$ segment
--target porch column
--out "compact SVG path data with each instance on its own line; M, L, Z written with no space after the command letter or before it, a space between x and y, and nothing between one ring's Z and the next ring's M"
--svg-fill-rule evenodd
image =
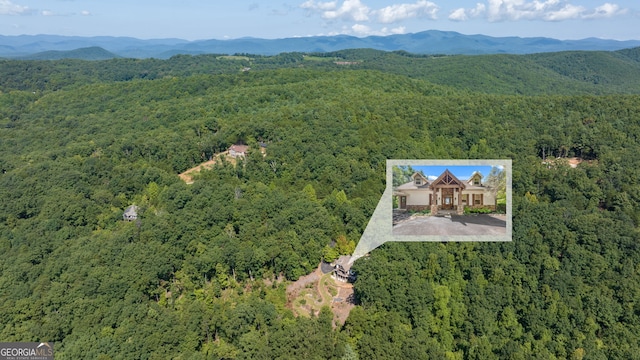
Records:
M432 192L432 201L430 209L431 209L430 211L431 215L436 215L438 212L437 199L437 195L436 188L434 188Z

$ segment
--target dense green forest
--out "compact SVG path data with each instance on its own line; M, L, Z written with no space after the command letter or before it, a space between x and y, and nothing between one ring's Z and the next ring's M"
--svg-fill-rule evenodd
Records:
M417 57L410 54L357 51L319 56L288 54L257 59L178 56L166 61L119 59L100 62L62 61L7 61L0 64L0 335L2 341L54 341L57 359L294 359L635 359L640 353L640 183L640 99L638 83L614 81L615 76L632 79L638 74L638 49L613 53L557 54L546 56ZM357 242L384 190L386 159L513 158L513 241L509 243L387 243L356 263L355 306L345 323L335 327L328 307L311 317L295 316L286 306L286 285L316 268L326 247L339 239ZM236 143L247 143L254 151L234 165L222 158L213 169L201 172L189 186L176 175ZM486 82L476 84L454 69L434 71L420 61L453 63L471 70ZM580 57L616 57L626 65L590 62L582 73L566 65ZM139 205L139 221L122 221L125 206ZM338 66L323 56L362 61L358 66ZM524 79L517 85L495 80L500 75ZM574 169L562 158L576 156L585 160ZM266 157L256 150L260 142L267 144Z
M167 60L149 59L114 59L102 61L61 60L57 61L34 60L24 61L0 60L0 91L18 90L33 91L56 90L67 87L99 82L128 81L135 79L151 80L172 77L183 77L192 75L235 74L243 70L269 70L287 68L378 70L387 73L426 80L433 83L481 93L500 94L544 95L555 94L571 95L586 94L640 94L640 47L612 52L578 51L524 55L440 56L411 54L403 51L390 52L368 49L346 50L328 53L307 54L299 53L285 53L275 56L264 56L241 54L237 56L211 55L177 55ZM102 55L95 49L81 49L98 59Z

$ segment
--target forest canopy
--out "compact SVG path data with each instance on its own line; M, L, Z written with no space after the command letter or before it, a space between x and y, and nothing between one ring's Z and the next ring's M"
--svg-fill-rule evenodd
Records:
M494 88L483 92L454 76L433 82L414 74L426 71L406 55L375 52L384 59L409 59L402 70L381 67L296 66L311 61L292 53L261 60L264 67L207 57L176 57L166 61L121 59L104 62L5 62L0 68L15 73L3 79L0 100L0 337L4 341L53 341L60 359L264 358L533 359L538 358L631 359L640 352L640 274L638 153L640 149L640 97L633 88L576 86L576 74L559 78L547 95L537 90L525 95L492 79L480 65L509 57L477 58L478 70ZM344 324L335 325L328 307L311 317L296 316L286 306L286 285L315 269L329 246L357 242L385 188L385 159L513 159L513 241L509 243L388 243L354 264L356 305ZM233 163L221 157L213 168L200 172L189 186L176 175L239 143L249 145L249 155ZM138 205L138 221L122 221L125 207ZM580 159L578 166L570 166L569 158ZM93 64L105 65L103 75ZM530 71L517 67L514 75ZM563 67L561 59L549 67ZM238 65L253 67L239 72Z

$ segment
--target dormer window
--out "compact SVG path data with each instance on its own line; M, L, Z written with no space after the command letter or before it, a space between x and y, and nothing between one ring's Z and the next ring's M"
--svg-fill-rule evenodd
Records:
M481 180L482 178L482 176L478 173L477 172L473 174L468 183L477 186L482 186Z
M415 180L415 185L422 185L422 179L418 177L416 177Z

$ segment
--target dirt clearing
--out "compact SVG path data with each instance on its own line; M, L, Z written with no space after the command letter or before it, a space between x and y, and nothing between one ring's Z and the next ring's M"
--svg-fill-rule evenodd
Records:
M204 169L210 169L220 160L220 156L222 156L229 162L235 166L236 159L230 155L229 155L228 151L224 151L226 152L217 153L213 156L211 160L200 164L178 175L180 178L188 184L193 184L193 175L200 172Z
M317 316L323 306L329 306L333 314L333 326L336 327L343 325L351 310L354 306L353 289L352 284L344 283L334 280L330 274L323 274L319 266L314 272L301 278L287 287L287 307L293 311L296 316Z

